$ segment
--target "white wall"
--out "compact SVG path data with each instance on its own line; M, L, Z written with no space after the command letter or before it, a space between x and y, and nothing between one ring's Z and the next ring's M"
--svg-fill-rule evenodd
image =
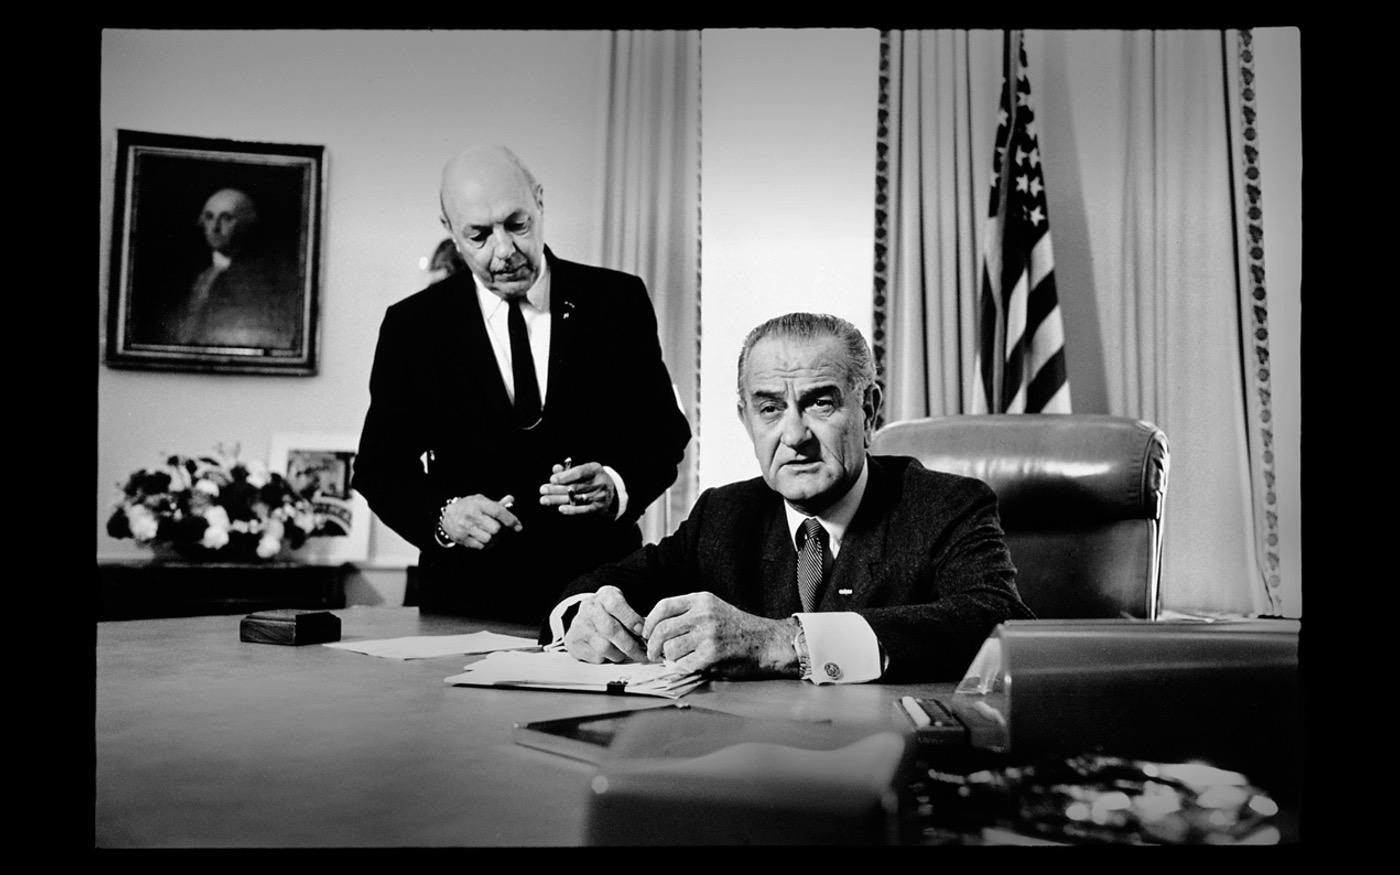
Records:
M749 441L735 414L736 358L745 334L765 319L795 310L833 313L850 321L869 338L872 312L876 100L879 38L876 30L705 30L703 38L701 401L702 412L699 474L701 489L758 475Z
M101 114L103 176L101 215L111 216L116 129L327 146L327 196L320 374L312 377L206 375L115 370L101 364L102 322L98 326L97 557L145 556L132 541L109 538L104 527L118 483L165 452L199 453L238 443L245 458L265 459L271 434L284 431L341 432L357 436L368 401L367 383L378 326L386 305L423 287L418 263L444 235L437 221L438 176L444 162L463 145L479 141L511 144L545 185L547 229L551 246L561 257L596 260L597 178L603 39L597 32L108 31L103 32ZM371 537L372 564L399 565L416 560L416 550L377 523ZM103 221L102 252L110 252L110 222ZM99 294L105 300L108 264L104 256Z

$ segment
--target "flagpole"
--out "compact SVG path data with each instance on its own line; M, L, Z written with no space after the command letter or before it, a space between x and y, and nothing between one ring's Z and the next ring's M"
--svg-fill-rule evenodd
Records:
M1017 105L1014 75L1019 54L1020 30L1006 29L1003 40L1003 91L1007 97L1006 103L1008 115L1006 123L1007 137L1001 157L997 189L997 206L995 214L998 218L999 238L996 242L997 249L1004 253L1008 218L1007 213L1008 189L1011 181L1012 147ZM1006 309L1006 272L1002 260L998 280L999 293L994 299L996 314L994 344L988 354L993 357L991 378L989 412L995 413L1004 412L1009 399L1005 397L1006 335L1007 314Z

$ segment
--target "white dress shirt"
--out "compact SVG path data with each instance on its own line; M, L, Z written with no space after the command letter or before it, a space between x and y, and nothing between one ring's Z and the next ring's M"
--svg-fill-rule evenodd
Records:
M550 316L550 278L546 261L542 261L540 274L536 282L527 292L520 306L527 332L542 405L547 402L549 348L552 328ZM515 395L514 376L508 325L510 305L505 299L486 288L473 273L477 297L498 366L510 400L514 403Z
M540 273L535 283L527 292L520 306L527 333L542 405L547 408L548 398L548 367L552 326L550 315L550 276L547 260L542 259ZM509 398L514 404L515 394L514 377L508 323L510 306L505 299L485 287L473 272L472 277L478 301L497 364ZM628 497L622 477L610 466L602 466L616 487L618 504L615 519L622 517L627 507Z

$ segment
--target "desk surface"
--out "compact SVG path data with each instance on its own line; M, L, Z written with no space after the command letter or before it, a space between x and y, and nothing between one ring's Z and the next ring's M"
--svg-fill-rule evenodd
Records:
M319 646L291 647L240 642L237 615L99 622L96 653L95 838L97 847L276 847L556 846L581 844L592 765L514 744L513 723L661 705L665 701L648 697L457 687L442 682L474 658L460 656L400 661ZM817 685L796 681L713 682L685 697L685 702L748 716L856 723L888 722L898 696L949 692L951 685ZM482 629L533 636L526 627L420 614L416 608L354 607L335 611L342 621L342 640L472 632Z

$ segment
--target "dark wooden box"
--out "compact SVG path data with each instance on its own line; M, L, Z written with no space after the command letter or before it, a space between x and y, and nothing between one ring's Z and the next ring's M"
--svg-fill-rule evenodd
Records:
M243 618L240 624L240 640L246 642L288 645L299 645L331 642L340 640L341 623L338 617L327 611L310 611L290 609L282 609L253 613Z

